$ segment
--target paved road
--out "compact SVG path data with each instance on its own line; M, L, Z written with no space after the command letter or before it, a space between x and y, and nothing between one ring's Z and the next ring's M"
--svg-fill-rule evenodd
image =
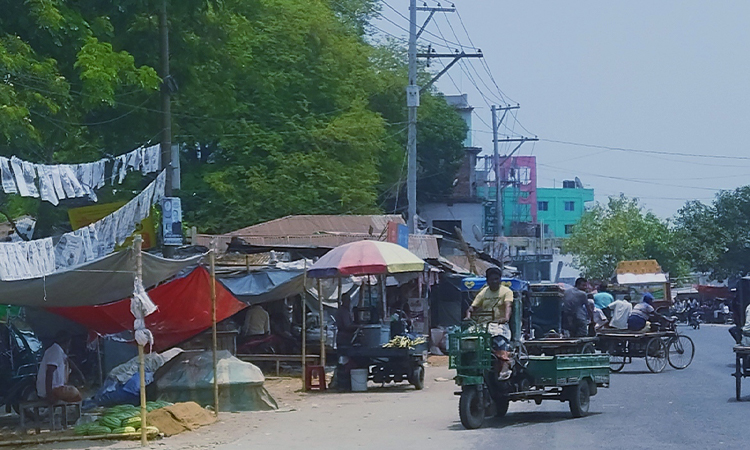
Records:
M224 450L265 449L337 449L341 448L392 449L493 449L508 446L515 449L639 449L643 448L674 449L739 448L747 441L746 418L750 416L750 380L748 378L746 403L734 401L734 390L732 341L724 326L704 326L699 330L679 329L695 339L696 356L692 365L681 372L667 367L663 373L651 374L641 359L626 367L623 373L612 374L611 389L603 389L591 400L591 415L578 419L571 419L567 404L550 401L537 406L533 403L512 403L506 418L489 420L481 430L466 430L459 423L451 371L444 367L428 368L426 388L420 392L406 386L375 388L365 393L310 395L293 405L295 410L283 412L223 414L220 423L190 433L186 433L152 444L157 448L175 450L212 448ZM133 448L138 443L118 443L107 448ZM43 446L43 448L81 448L70 445Z
M513 403L505 419L491 420L480 430L464 430L458 420L454 383L434 380L453 376L446 368L432 368L428 373L428 385L424 391L416 392L408 388L375 389L367 394L341 394L321 396L308 402L297 411L260 417L249 436L217 446L223 450L245 449L250 442L254 448L308 449L313 448L368 448L377 449L426 447L440 449L494 448L502 444L518 448L571 449L702 448L739 448L746 440L746 418L750 416L750 401L741 404L734 400L734 378L730 376L733 364L732 341L724 326L704 326L699 330L679 329L695 339L696 357L690 368L680 371L668 368L661 374L651 374L640 359L619 374L613 374L611 389L602 389L592 400L590 416L571 420L567 404L547 401L540 406L530 403Z

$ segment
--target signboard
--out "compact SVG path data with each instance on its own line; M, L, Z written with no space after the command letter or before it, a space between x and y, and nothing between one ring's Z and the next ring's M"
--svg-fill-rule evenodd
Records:
M484 236L498 236L497 223L497 211L496 202L488 202L484 204Z
M126 201L109 203L69 209L68 214L72 229L76 230L95 222L103 218L117 210L126 204ZM130 246L132 242L132 236L140 233L143 239L142 248L147 249L154 247L157 243L154 223L150 215L136 226L136 230L118 249Z
M387 227L387 242L395 243L403 247L408 249L409 234L408 229L406 225L395 222L388 222Z
M179 197L166 197L161 200L162 212L162 233L164 245L179 246L183 245L182 220L181 202Z
M550 263L554 260L552 255L543 254L541 255L519 255L511 257L511 260L516 263L523 262L546 263Z

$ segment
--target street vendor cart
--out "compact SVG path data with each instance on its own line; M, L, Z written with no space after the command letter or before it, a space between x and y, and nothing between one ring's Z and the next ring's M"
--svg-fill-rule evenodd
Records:
M391 319L388 313L385 285L387 275L412 273L418 276L425 272L425 262L405 248L392 243L366 240L346 244L336 248L321 258L307 270L307 275L312 278L324 278L359 277L360 285L353 310L357 330L351 344L336 349L341 362L337 366L334 378L340 381L349 377L353 370L366 370L367 379L377 383L400 382L406 380L418 390L424 387L424 364L427 352L426 340L422 336L408 335L391 336ZM349 384L344 381L339 386Z

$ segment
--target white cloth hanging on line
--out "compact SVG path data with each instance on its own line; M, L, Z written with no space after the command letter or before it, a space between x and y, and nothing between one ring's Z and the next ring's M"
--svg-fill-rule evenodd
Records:
M36 240L7 243L0 243L0 281L10 281L41 277L63 269L79 265L107 255L113 252L116 246L124 243L135 231L138 224L150 214L151 206L164 197L164 184L165 172L163 171L144 190L119 209L94 223L63 235L55 246L51 237Z
M95 190L104 186L108 163L112 168L110 179L112 185L123 182L128 172L137 171L145 175L161 170L160 145L153 145L148 147L140 147L111 159L102 159L94 162L78 164L43 165L24 161L14 156L10 158L0 157L0 175L3 191L8 194L16 193L24 197L34 197L58 205L60 200L71 198L79 198L87 196L94 202L98 200Z

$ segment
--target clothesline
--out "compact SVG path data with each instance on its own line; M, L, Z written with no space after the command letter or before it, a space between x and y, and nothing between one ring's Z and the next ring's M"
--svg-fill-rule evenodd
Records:
M7 243L0 243L0 281L12 281L47 276L59 270L77 266L112 253L117 245L123 244L135 231L138 224L150 214L151 206L161 200L164 196L166 172L162 171L150 185L122 207L100 220L77 230L63 234L57 243L53 245L53 239L49 237L35 240Z
M97 202L96 189L103 187L106 182L106 174L110 173L109 178L112 185L116 182L121 184L129 171L139 171L144 175L160 171L160 145L153 145L148 147L139 147L127 153L111 158L105 158L94 162L79 164L65 164L49 165L32 163L13 156L9 159L0 155L0 178L2 182L2 190L7 194L17 194L23 197L39 198L56 206L63 199L89 197L92 201Z

